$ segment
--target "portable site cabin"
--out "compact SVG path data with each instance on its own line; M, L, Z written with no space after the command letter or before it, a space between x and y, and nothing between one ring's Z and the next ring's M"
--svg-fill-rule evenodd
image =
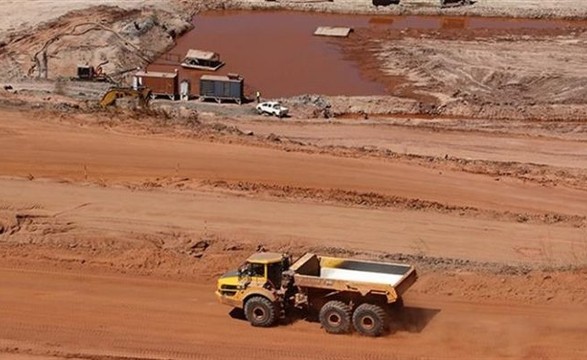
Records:
M176 100L179 95L178 72L176 71L171 73L165 72L148 71L138 71L135 75L135 82L137 87L148 87L151 91L151 97L154 98L158 96L165 96L172 100Z
M227 76L203 75L200 79L200 100L204 100L213 99L219 103L223 100L235 101L240 105L244 99L244 79L238 75L234 74L230 74Z
M186 68L202 70L216 71L225 64L220 61L220 55L214 52L190 49L187 53L184 59L181 64L182 67Z

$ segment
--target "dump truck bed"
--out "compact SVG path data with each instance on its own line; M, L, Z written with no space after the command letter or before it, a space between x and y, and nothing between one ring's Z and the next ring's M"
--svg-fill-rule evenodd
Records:
M393 302L405 292L418 278L414 267L410 265L359 260L320 256L313 254L305 254L289 268L294 271L295 286L309 288L358 292L364 295L385 295L389 302Z

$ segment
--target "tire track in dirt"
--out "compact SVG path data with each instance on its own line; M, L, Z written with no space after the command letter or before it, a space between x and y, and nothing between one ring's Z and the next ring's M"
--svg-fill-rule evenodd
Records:
M48 259L95 262L106 266L110 263L149 270L160 262L171 273L176 262L168 262L165 253L186 250L194 240L205 240L206 234L216 235L236 243L275 246L282 244L319 245L387 253L403 253L498 262L512 264L573 265L582 264L585 244L585 230L564 223L552 224L537 224L464 216L432 210L418 211L389 208L373 208L357 205L320 203L311 198L289 199L269 196L262 193L250 196L244 193L224 189L211 191L205 188L198 190L183 190L172 187L157 189L150 188L98 187L35 181L0 181L0 197L11 203L37 201L47 214L58 213L94 199L93 204L71 213L65 212L43 235L43 219L9 237L11 244L52 245L39 254ZM28 252L24 247L19 254Z
M569 215L554 213L518 213L507 211L496 211L480 209L475 207L455 206L438 202L397 196L390 196L373 192L362 192L337 189L322 189L247 182L233 182L204 180L200 183L215 190L219 189L249 195L264 195L274 198L281 198L291 200L310 200L323 203L337 204L370 208L391 208L415 211L430 211L461 216L533 224L559 224L583 229L587 224L587 216ZM145 188L161 186L161 182L156 180L144 182ZM181 181L171 186L185 187L186 183Z
M291 152L298 152L310 154L325 154L338 157L349 158L372 158L417 165L425 168L454 171L461 171L466 173L490 176L496 178L509 178L546 186L554 186L561 185L580 190L587 190L587 171L579 169L513 161L501 161L466 159L448 155L442 156L433 156L414 154L405 154L388 149L371 146L363 146L353 147L329 145L314 145L310 143L304 143L297 140L291 140L286 136L279 136L274 134L260 141L266 140L275 143L270 147Z
M213 143L238 144L308 154L321 154L347 158L371 158L411 164L432 169L456 171L489 176L497 178L510 178L546 186L556 186L561 185L580 190L587 190L587 172L583 169L528 162L473 159L450 155L434 156L399 152L380 147L367 145L359 146L331 145L323 145L311 140L299 140L287 135L281 135L277 127L276 133L264 134L253 134L249 131L243 131L248 125L222 120L215 120L211 122L202 122L195 125L188 119L173 125L163 125L156 120L150 119L154 122L148 128L151 133L157 128L163 133L174 136L208 141ZM438 132L477 133L487 134L483 129L460 128L452 129L443 125L428 125L424 123L412 126L394 124L393 126L403 126L408 129L413 127L430 131L431 135ZM140 125L123 117L119 122L109 122L109 127L134 131L145 126L143 118ZM563 133L582 131L582 124L572 120L569 125L565 126L557 123ZM498 131L490 131L492 136L515 137L509 128ZM527 127L527 131L541 121L534 120ZM552 127L552 121L546 121L544 127ZM527 138L529 134L519 134L518 137ZM543 139L547 137L543 134L536 137ZM296 122L301 126L305 126L304 122Z
M209 179L280 184L284 186L334 188L360 192L372 191L392 196L400 196L459 206L485 208L493 210L519 212L527 211L565 213L569 215L582 214L586 204L577 200L583 193L575 189L556 187L545 189L535 185L509 181L496 181L485 176L449 170L439 171L415 164L387 161L374 158L344 158L327 154L306 154L237 144L223 144L191 139L179 139L165 136L140 136L128 134L116 134L102 130L76 128L45 122L40 126L21 114L12 114L23 121L3 123L2 127L16 128L25 134L17 138L7 139L1 143L0 161L5 165L0 169L1 174L80 180L98 180L105 185L116 184L126 181L134 182L149 178L175 175L198 179ZM33 150L27 151L15 150L24 142Z
M0 269L3 326L0 330L0 351L17 354L35 354L95 360L164 359L232 359L237 353L241 359L317 359L321 360L367 358L371 359L420 358L441 359L447 356L502 359L523 358L532 354L555 354L571 360L585 355L582 336L585 315L579 307L554 303L547 306L532 305L525 302L504 302L457 300L448 295L429 295L412 292L406 295L404 312L396 320L395 332L383 338L373 339L356 336L336 336L325 334L318 324L300 320L291 324L268 329L253 328L248 323L228 316L230 309L218 304L214 298L212 284L192 283L121 276L98 276L85 273L45 273L12 269Z
M514 161L500 161L472 159L449 155L437 156L403 153L375 146L319 145L312 141L300 141L286 135L273 134L265 135L252 135L247 131L239 130L243 126L226 125L223 120L211 122L195 123L189 119L183 119L174 113L175 122L169 123L169 114L162 110L143 115L118 112L113 120L112 114L100 113L95 114L99 121L89 121L74 117L59 120L78 125L105 127L110 131L114 130L123 132L119 135L139 134L148 135L158 134L176 138L196 139L219 144L236 144L298 153L328 155L342 158L359 159L377 159L415 165L425 168L452 171L461 171L466 173L490 176L499 179L515 179L548 187L561 185L580 190L587 190L587 173L582 169ZM478 130L449 129L436 126L416 125L417 129L427 129L433 132L441 131L470 133ZM57 116L53 110L43 110L50 116ZM504 130L503 135L513 136ZM493 135L499 136L499 132L492 132ZM38 104L42 107L47 104Z

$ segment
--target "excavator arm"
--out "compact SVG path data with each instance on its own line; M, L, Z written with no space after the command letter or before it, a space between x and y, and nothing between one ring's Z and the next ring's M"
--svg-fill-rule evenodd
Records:
M131 97L138 98L141 107L147 107L150 97L152 91L148 88L144 88L136 90L131 88L113 87L115 88L111 88L105 93L100 101L100 106L104 108L114 104L118 98L125 97Z

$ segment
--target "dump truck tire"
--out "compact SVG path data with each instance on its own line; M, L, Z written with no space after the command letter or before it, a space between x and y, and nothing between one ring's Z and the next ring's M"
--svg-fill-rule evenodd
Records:
M380 336L385 332L387 324L387 318L385 310L379 306L371 304L362 304L356 308L353 314L352 321L354 327L356 331L363 335L375 337Z
M248 300L245 304L244 310L246 318L251 324L252 326L261 327L269 327L275 324L276 318L276 310L274 304L266 298L261 296L254 296Z
M340 301L329 301L321 307L319 314L319 319L322 326L328 333L335 334L339 334L348 333L351 328L351 317L352 309L346 304Z

